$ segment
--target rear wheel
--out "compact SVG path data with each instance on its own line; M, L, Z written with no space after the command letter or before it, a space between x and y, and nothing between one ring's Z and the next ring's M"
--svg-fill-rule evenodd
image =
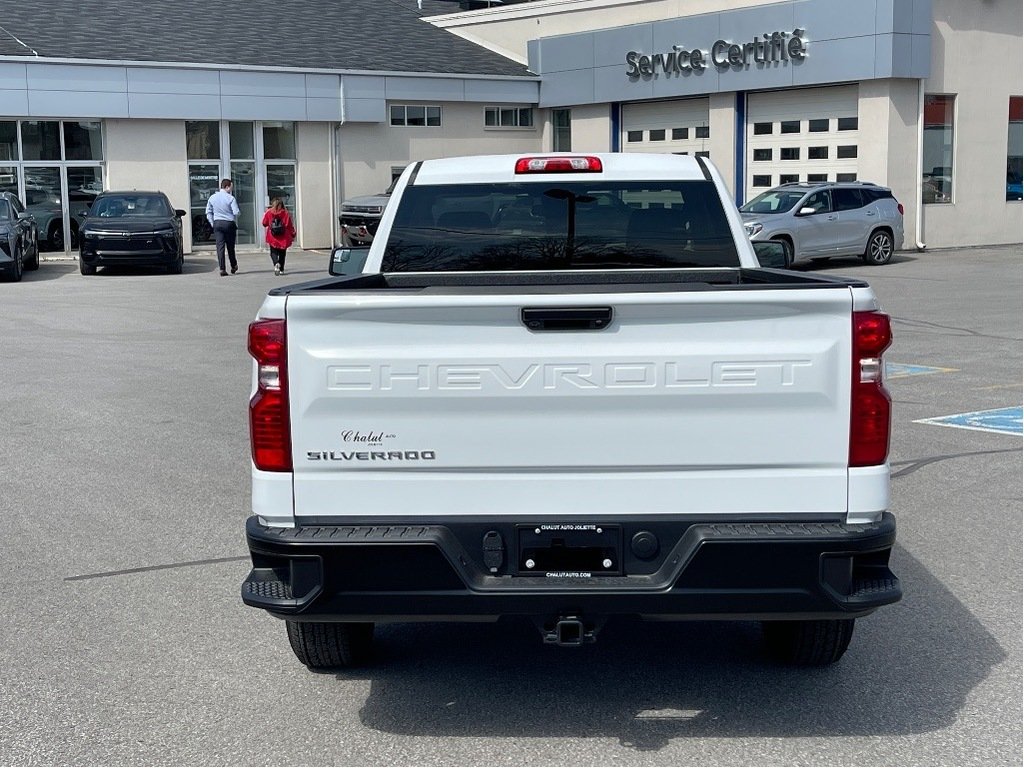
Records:
M824 620L781 621L766 621L762 623L764 638L769 652L780 661L798 666L826 666L839 660L845 653L852 637L855 619L830 619Z
M894 243L892 235L886 230L876 230L871 234L865 251L862 257L865 263L875 265L880 265L888 263L892 258L894 250Z
M313 670L327 670L358 666L366 662L371 654L374 625L370 623L330 623L286 621L288 638L292 649L298 659L309 668Z

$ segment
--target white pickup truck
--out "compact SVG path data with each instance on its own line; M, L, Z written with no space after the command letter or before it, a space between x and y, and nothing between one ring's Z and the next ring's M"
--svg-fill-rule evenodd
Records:
M667 155L604 154L473 157L416 162L400 178L360 273L271 290L248 332L252 358L252 513L245 529L254 567L242 586L243 601L286 620L290 645L301 662L316 670L357 664L369 654L375 622L486 621L515 615L535 621L545 642L569 647L593 641L608 617L759 620L770 651L794 664L821 665L837 661L848 647L855 619L901 598L900 583L887 566L896 528L888 509L890 408L881 358L891 339L889 319L864 281L761 267L717 169L702 158ZM360 260L351 250L332 253L331 275Z

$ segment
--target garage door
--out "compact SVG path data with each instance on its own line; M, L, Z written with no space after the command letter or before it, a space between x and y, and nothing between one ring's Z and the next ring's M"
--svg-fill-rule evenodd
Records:
M746 153L746 200L767 188L789 182L852 181L857 179L858 163L858 89L856 85L749 94L747 102Z
M622 107L622 135L620 145L623 152L655 152L702 155L708 157L710 138L708 123L709 103L707 98L628 104Z

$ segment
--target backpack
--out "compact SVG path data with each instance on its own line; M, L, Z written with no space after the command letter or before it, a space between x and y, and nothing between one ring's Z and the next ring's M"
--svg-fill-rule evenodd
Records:
M275 237L279 237L285 234L285 227L283 219L281 216L274 216L271 222L269 229L270 233Z

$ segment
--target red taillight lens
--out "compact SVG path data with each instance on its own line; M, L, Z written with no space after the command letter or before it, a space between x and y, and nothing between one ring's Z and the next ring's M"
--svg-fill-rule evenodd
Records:
M599 158L592 156L581 156L577 157L524 157L517 160L515 167L515 174L543 173L603 172L603 165Z
M900 215L904 215L904 207L902 203L897 203L898 211Z
M890 319L888 315L878 312L854 312L853 317L853 341L851 383L851 403L849 461L850 467L873 466L885 463L888 453L891 423L891 401L884 384L884 365L882 354L892 341Z
M283 320L259 320L249 324L248 351L257 363L257 390L250 402L250 436L253 462L258 469L266 471L291 472L292 468L287 372L286 325Z

